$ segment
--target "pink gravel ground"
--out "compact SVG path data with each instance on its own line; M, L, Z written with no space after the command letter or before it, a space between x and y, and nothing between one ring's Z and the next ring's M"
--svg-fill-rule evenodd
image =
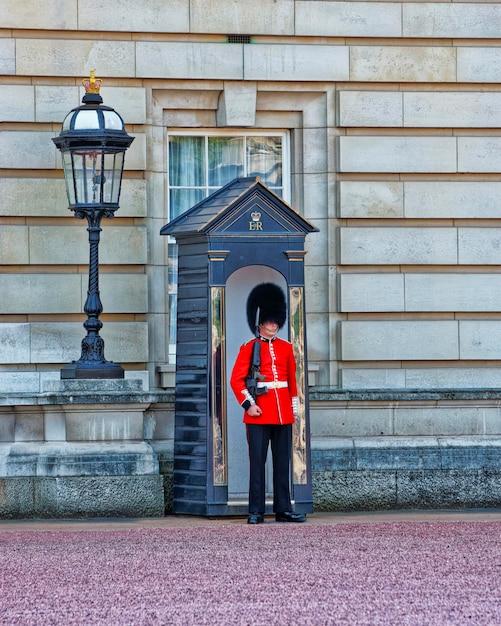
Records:
M281 525L270 522L258 527L227 521L198 526L112 530L7 530L0 528L0 624L44 625L99 624L115 625L202 624L268 625L273 624L325 625L330 624L384 625L427 624L501 624L501 521L408 522Z

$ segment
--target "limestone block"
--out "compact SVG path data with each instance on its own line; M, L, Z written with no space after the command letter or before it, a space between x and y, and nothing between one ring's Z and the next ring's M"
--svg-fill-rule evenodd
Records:
M52 132L28 131L0 131L0 168L16 168L27 169L34 168L53 169L56 165L56 149L50 138L55 134Z
M501 311L501 274L456 274L452 273L442 274L420 274L408 273L405 277L405 311Z
M426 435L430 436L437 435L477 435L484 434L484 423L485 415L491 411L497 412L496 408L486 408L453 406L455 407L394 407L394 434L407 436Z
M328 185L328 175L325 173L304 173L302 177L303 190L304 200L301 214L307 219L313 218L324 219L329 217L328 208L328 194L329 190Z
M157 405L145 412L144 419L144 438L150 440L164 441L166 440L174 440L174 414L173 407L161 404L162 405Z
M398 127L403 125L403 96L401 92L381 91L340 91L339 96L339 126L356 127L374 126L381 127Z
M397 3L373 2L344 2L318 1L313 3L309 1L296 1L295 5L296 19L296 35L372 37L401 37L401 8Z
M0 412L0 442L14 442L15 417L10 408L3 408Z
M363 136L339 136L340 146L340 171L345 172L434 172L456 172L456 137L385 137Z
M6 75L12 75L16 73L15 40L6 38L4 39L0 39L0 73Z
M0 204L0 215L9 216L20 216L43 215L60 217L73 215L68 211L64 181L60 179L26 178L0 178L0 196L3 200Z
M340 229L341 264L454 264L458 263L457 254L457 233L455 228L386 228L382 227L360 228L347 228Z
M497 265L501 263L501 228L460 228L458 235L458 252L460 264L490 264Z
M499 218L499 199L501 195L501 183L493 181L406 181L404 185L405 207L405 216L411 218L440 218L444 217L463 218Z
M135 139L126 153L124 163L124 170L146 170L146 135L141 133L134 134Z
M80 340L85 336L85 332L81 324L72 322L48 323L37 322L31 324L31 363L63 363L80 358ZM106 322L101 333L105 341L105 349L106 359L118 362L142 362L147 361L147 324L143 322ZM15 326L29 326L16 324Z
M0 178L0 196L3 200L0 204L0 215L9 216L34 216L73 217L73 213L68 208L68 203L63 179L27 178ZM118 216L128 216L141 217L146 215L146 181L142 179L123 179Z
M478 47L459 47L457 50L457 78L458 82L499 82L501 79L501 47Z
M130 216L139 217L145 217L147 213L147 181L143 179L123 179L120 200L120 208L116 215L120 217Z
M38 392L40 389L39 372L19 371L13 372L0 372L0 393ZM0 413L0 423L2 419L2 417Z
M189 0L170 0L166 4L165 0L149 0L143 3L139 3L134 0L116 0L112 5L102 0L78 0L78 28L82 30L157 32L189 32Z
M143 412L138 406L130 406L116 407L104 405L93 407L77 406L73 409L68 407L66 411L66 433L68 441L107 441L126 440L130 441L142 439L143 431Z
M8 121L30 122L35 120L34 86L29 85L0 85L0 122Z
M103 306L106 313L146 313L148 309L147 278L146 274L121 274L114 272L113 274L100 272L100 289ZM86 297L88 285L88 275L81 275L81 291L82 303L84 303Z
M303 173L307 174L320 173L325 173L328 169L328 136L325 128L308 128L303 130Z
M24 264L29 263L28 244L28 234L26 226L14 225L4 225L0 230L0 264L10 265L14 264Z
M312 81L349 80L349 52L346 46L309 45L265 44L244 45L244 79L249 80L269 80Z
M0 274L0 290L2 297L0 304L0 314L68 313L75 313L82 311L81 288L80 290L81 279L80 275L74 274Z
M30 226L29 240L30 262L34 264L83 264L88 263L89 248L87 231L83 223L76 226ZM142 264L146 262L146 243L145 228L141 226L128 227L124 226L112 227L106 219L103 223L103 230L101 234L100 255L100 262L106 264Z
M497 127L501 126L501 93L449 92L408 92L403 94L404 102L404 126L413 127L468 127L472 128Z
M25 323L2 323L0 326L0 363L4 364L19 363L29 363L30 343L30 339L29 324Z
M42 29L59 30L68 29L75 30L78 28L77 19L77 6L78 0L45 0L41 3L40 0L24 0L21 3L16 0L4 0L0 5L0 23L3 28L28 29Z
M15 434L14 438L16 442L31 441L42 441L44 438L44 426L43 413L37 408L34 410L24 410L20 407L17 407L15 413Z
M459 320L460 359L501 359L501 322L498 320Z
M341 325L341 348L343 360L436 360L459 359L458 332L457 321L343 321Z
M100 91L105 105L116 109L123 119L126 124L144 124L146 119L146 90L141 87L111 87L103 86ZM80 101L85 93L82 86L79 91Z
M308 221L320 230L310 234L306 239L305 248L309 265L328 265L328 253L329 237L328 233L329 229L329 220L325 219L311 219Z
M377 369L370 368L362 369L343 368L340 372L341 376L341 387L345 389L392 389L405 387L405 381L406 371L403 369L387 369L389 368Z
M459 38L498 38L501 19L501 6L493 4L457 3L432 3L420 2L418 3L403 3L403 35L407 37L436 37Z
M200 78L205 79L243 79L243 71L242 48L240 44L181 42L136 42L136 77L184 78L188 76L192 79Z
M405 306L404 291L404 274L340 274L340 311L347 312L359 311L365 312L403 311Z
M404 209L404 201L403 184L399 182L373 181L340 181L339 186L339 196L340 216L358 218L382 218L403 217Z
M329 309L328 302L329 268L326 266L305 266L305 273L306 297L306 304L307 312L312 313L326 313Z
M220 96L217 113L217 122L218 126L254 126L256 115L256 100L257 86L255 82L235 81L237 82L225 82L223 91Z
M391 407L363 408L347 408L334 406L323 408L311 406L311 426L312 434L315 438L326 437L341 437L378 436L391 434L392 412Z
M501 169L501 137L458 137L458 171L463 172L499 172Z
M190 32L209 33L220 33L264 35L294 35L294 0L278 0L271 2L264 0L257 0L250 3L236 0L190 0Z
M458 367L456 368L430 368L412 369L410 368L405 371L405 386L409 388L431 389L436 388L462 389L475 388L492 388L501 387L501 368L464 368Z
M80 104L79 97L79 89L75 86L59 86L35 85L35 99L36 121L45 122L57 122L61 123L69 112Z
M135 43L131 41L101 40L94 41L90 40L38 39L16 39L16 71L17 75L54 76L75 76L79 77L88 75L91 69L98 68L100 76L119 77L129 77L135 75Z
M60 405L53 406L49 405L43 407L44 413L44 437L47 442L56 441L66 441L66 417L63 409ZM59 372L56 373L60 376Z
M315 361L317 360L324 361L329 359L329 349L330 345L329 338L329 326L327 313L308 313L306 316L306 324L308 332L308 355L309 359Z
M352 46L350 52L350 80L359 81L394 81L417 82L447 82L456 80L456 58L455 49L451 47L415 46Z

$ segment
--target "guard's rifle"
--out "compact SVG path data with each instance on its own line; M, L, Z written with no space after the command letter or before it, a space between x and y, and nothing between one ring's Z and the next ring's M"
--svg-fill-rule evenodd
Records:
M265 393L269 390L264 386L258 386L258 382L263 380L266 378L260 373L261 357L261 343L259 340L259 306L256 311L255 330L256 340L253 345L252 355L248 375L246 379L246 386L251 396L256 400L256 397Z

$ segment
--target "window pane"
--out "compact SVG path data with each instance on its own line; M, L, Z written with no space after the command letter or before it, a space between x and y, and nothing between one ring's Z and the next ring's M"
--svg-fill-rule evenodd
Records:
M205 189L171 189L169 197L170 199L170 218L171 220L192 207L205 197Z
M247 137L247 163L249 176L260 176L267 185L274 186L282 186L282 137Z
M208 143L209 177L208 186L222 186L234 179L243 175L244 170L243 137L208 137Z
M205 143L204 137L178 136L171 136L169 139L169 182L171 186L205 186L205 151L204 147Z

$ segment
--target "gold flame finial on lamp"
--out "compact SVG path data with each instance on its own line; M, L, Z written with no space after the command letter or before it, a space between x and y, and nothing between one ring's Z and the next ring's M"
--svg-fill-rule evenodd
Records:
M90 78L82 79L82 85L84 86L86 93L91 94L99 94L100 89L103 81L95 76L95 69L90 69Z

